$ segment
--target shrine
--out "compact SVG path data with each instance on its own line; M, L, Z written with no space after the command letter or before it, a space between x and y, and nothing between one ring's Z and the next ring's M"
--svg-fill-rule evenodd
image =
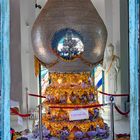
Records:
M30 1L26 0L1 0L0 5L0 30L0 42L1 46L0 51L0 140L131 140L139 140L139 61L139 22L139 2L135 0L129 2L126 0L122 1L104 0L34 0Z

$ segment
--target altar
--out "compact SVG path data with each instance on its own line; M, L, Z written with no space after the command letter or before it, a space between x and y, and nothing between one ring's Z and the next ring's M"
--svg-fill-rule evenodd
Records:
M42 122L50 132L51 135L60 139L82 139L86 138L91 139L95 137L100 138L107 138L109 135L109 128L107 124L105 124L103 118L100 117L100 113L101 106L98 101L98 94L96 90L93 85L92 69L97 65L102 62L103 57L106 44L107 36L107 31L103 21L90 0L84 1L58 1L57 0L53 1L49 0L46 4L44 10L43 9L35 22L32 29L32 39L33 47L36 59L36 64L41 64L49 70L49 85L46 89L43 95L47 98L43 102L43 107L45 107L46 113L42 117ZM83 7L87 7L87 16L81 15L82 10L81 6ZM61 10L66 6L65 12L65 16L62 16L63 10ZM57 13L54 9L55 5L57 5ZM53 14L56 18L49 18ZM96 23L88 18L93 18L96 22ZM62 8L61 2L64 4ZM51 23L55 23L53 27ZM71 6L71 11L68 10ZM65 20L64 24L61 23ZM83 19L81 22L81 17ZM43 37L47 37L46 39Z

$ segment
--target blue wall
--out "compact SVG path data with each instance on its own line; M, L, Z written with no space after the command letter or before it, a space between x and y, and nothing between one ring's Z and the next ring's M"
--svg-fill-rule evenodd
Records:
M131 136L131 140L139 140L139 93L138 84L139 86L138 77L138 47L139 49L138 42L138 6L139 0L129 0L129 51L130 69L130 124Z
M10 140L10 72L9 55L9 42L10 36L9 38L10 30L9 22L10 18L9 13L10 15L9 8L9 0L0 0L1 15L0 20L1 20L0 29L1 29L0 36L0 52L1 68L2 79L1 96L1 116L2 122L1 127L1 134L2 140Z

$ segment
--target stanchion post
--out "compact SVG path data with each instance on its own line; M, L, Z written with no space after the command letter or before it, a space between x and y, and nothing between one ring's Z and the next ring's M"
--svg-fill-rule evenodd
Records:
M40 97L39 104L39 126L40 136L40 140L43 140L43 136L42 127L42 100ZM41 79L41 65L40 63L39 70L39 95L42 96L42 92Z
M39 126L40 136L40 140L43 140L42 125L42 105L40 103L39 108Z
M26 87L25 91L26 89L26 110L27 114L29 114L29 110L28 101L28 88ZM29 118L27 118L27 129L29 129Z
M112 96L110 96L110 113L111 127L111 140L115 140L114 133L114 97Z

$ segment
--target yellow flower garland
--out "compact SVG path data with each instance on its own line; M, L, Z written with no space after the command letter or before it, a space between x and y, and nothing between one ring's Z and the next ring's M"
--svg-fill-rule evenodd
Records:
M71 132L74 127L76 127L83 132L87 132L91 125L93 125L96 129L97 124L98 125L102 128L104 127L104 123L102 118L96 118L98 119L94 122L87 121L83 122L85 121L81 122L76 121L72 122L64 122L66 121L60 122L56 122L48 121L44 119L43 118L43 123L44 123L46 127L50 129L53 135L57 136L57 134L58 130L62 130L64 126L65 127L69 127L68 128L70 131Z
M59 79L60 80L63 82L61 83L66 83L64 84L69 83L78 83L83 82L88 83L88 78L90 77L90 73L88 72L84 73L84 72L80 73L75 73L77 74L73 73L50 73L50 78L53 84L54 83L59 83Z
M51 131L52 135L56 136L60 135L57 133L65 127L66 127L71 131L70 135L70 139L73 139L74 136L73 131L75 127L76 127L83 132L87 132L88 130L91 126L92 125L96 128L97 124L98 125L102 128L104 127L104 123L102 118L97 118L96 121L92 122L90 120L84 121L71 121L73 122L68 121L69 117L67 115L69 111L74 110L72 109L65 109L55 108L51 108L51 105L59 106L65 106L63 107L70 106L74 106L79 105L82 103L80 102L75 103L71 102L70 98L72 95L76 95L76 98L81 97L84 93L87 97L89 94L89 93L93 93L95 96L96 103L90 103L87 101L86 105L97 104L98 104L97 93L92 86L91 87L89 81L90 73L84 72L82 73L50 73L51 85L52 86L48 87L45 93L45 97L46 96L50 95L56 98L56 100L58 100L65 95L67 96L67 100L66 105L62 104L54 103L56 104L50 104L47 102L45 102L43 103L47 110L48 107L50 107L49 110L51 112L49 115L45 114L42 121L45 126ZM89 112L93 114L93 108L88 108ZM50 121L52 118L53 116L55 121ZM63 118L67 117L64 122ZM85 86L82 85L86 84L85 85Z
M80 96L84 94L85 91L87 94L91 93L95 93L93 94L97 95L97 93L94 89L93 87L83 88L79 89L81 88L67 88L63 87L65 88L62 87L58 89L53 87L50 87L46 90L45 95L49 95L50 94L54 96L58 96L57 97L61 95L65 95L66 92L69 97L72 93L73 92L75 94Z

